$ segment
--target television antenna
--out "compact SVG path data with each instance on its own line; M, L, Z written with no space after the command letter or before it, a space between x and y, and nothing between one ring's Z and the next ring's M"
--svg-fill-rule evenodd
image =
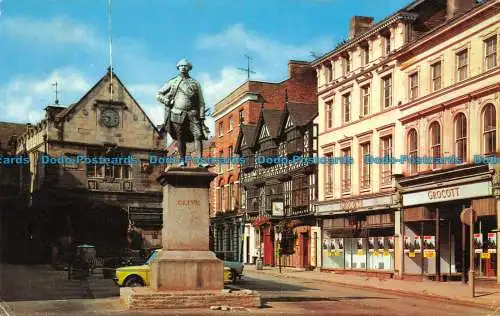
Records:
M256 72L251 70L250 61L253 60L249 55L245 54L244 55L247 59L247 68L238 68L238 70L241 70L247 72L247 80L250 80L250 73L255 74Z

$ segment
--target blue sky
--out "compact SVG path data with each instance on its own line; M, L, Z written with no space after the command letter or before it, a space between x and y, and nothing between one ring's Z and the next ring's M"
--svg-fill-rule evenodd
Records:
M410 0L266 0L112 0L113 66L117 74L155 123L160 124L164 113L153 97L164 81L176 75L175 63L186 56L193 64L192 76L200 81L209 107L246 80L246 74L236 68L246 66L245 54L252 56L253 80L280 81L287 78L287 63L289 59L312 60L311 51L320 55L332 50L335 44L347 36L350 17L354 15L373 16L376 22L408 4ZM60 102L65 105L75 102L98 80L104 75L109 64L108 37L108 0L0 0L0 121L19 122L35 122L43 118L43 108L54 100L53 82L58 81L61 89Z

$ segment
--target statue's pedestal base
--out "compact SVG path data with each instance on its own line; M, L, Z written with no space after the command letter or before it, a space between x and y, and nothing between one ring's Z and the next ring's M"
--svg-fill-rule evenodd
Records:
M210 183L217 175L205 169L195 168L175 168L169 167L157 180L163 187L163 215L162 248L151 264L150 277L150 287L136 288L120 288L121 301L130 309L154 309L207 308L214 305L218 306L225 305L236 307L261 307L260 295L251 291L235 291L230 293L224 289L224 264L209 249L209 191Z
M224 288L224 271L223 262L217 258L213 252L207 251L179 251L159 250L157 259L153 261L151 268L151 287L153 290L166 291L191 291L198 290L202 291L211 290L220 290Z
M261 308L261 298L259 294L255 292L247 290L229 292L225 290L211 291L156 291L148 287L129 287L120 289L120 298L123 304L129 309L139 310L152 309L176 309L199 308L209 308L212 306L222 306L252 308Z

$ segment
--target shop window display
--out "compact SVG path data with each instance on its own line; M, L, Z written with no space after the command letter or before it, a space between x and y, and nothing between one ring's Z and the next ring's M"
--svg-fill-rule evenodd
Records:
M322 242L323 264L323 268L342 269L381 270L392 271L394 266L394 236L359 238L342 238L326 236Z

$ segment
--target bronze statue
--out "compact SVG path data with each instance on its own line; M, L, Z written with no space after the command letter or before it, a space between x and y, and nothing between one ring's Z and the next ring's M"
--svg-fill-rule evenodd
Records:
M203 140L207 139L209 131L208 127L204 124L205 116L205 104L200 84L197 81L190 77L189 72L192 68L192 64L186 59L181 59L176 66L179 71L179 75L167 82L157 93L157 100L165 105L165 122L162 128L162 132L168 132L173 139L177 141L179 154L181 161L179 166L186 167L186 142L195 142L198 157L201 158L203 153ZM208 164L201 163L200 159L198 165L202 167L208 167Z

